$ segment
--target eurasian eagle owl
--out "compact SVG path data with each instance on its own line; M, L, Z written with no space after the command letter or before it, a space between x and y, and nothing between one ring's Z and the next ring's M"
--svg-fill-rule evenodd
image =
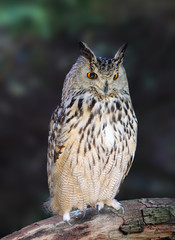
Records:
M119 190L120 186L127 174L132 164L136 148L137 136L137 121L132 104L129 92L127 77L123 64L124 53L127 45L125 44L121 47L112 59L100 57L96 57L92 50L84 43L80 41L80 56L67 75L63 87L61 104L54 112L51 118L48 145L48 163L47 168L50 193L50 206L53 212L63 216L63 220L69 223L70 217L70 211L74 208L84 211L89 204L92 207L96 207L98 211L103 208L104 204L111 206L118 210L123 206L114 198Z

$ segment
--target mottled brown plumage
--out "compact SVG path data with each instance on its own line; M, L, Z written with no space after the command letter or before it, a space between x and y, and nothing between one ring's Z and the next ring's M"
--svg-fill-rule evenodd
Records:
M48 163L47 167L48 173L48 180L51 198L50 202L50 206L53 212L63 216L64 221L69 221L70 218L69 213L73 208L83 211L88 206L97 207L99 211L106 204L113 207L118 210L121 206L114 198L118 191L132 164L136 148L137 132L137 120L132 105L129 92L127 79L125 70L122 64L126 45L123 45L112 59L96 57L87 45L81 42L80 45L80 56L66 77L63 89L61 106L56 109L53 114L51 119L49 135L48 158Z

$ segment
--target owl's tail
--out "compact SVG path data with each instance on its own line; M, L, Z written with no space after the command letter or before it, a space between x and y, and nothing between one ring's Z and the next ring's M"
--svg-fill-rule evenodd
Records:
M53 212L51 206L51 199L47 200L49 201L45 201L42 205L42 209L45 213L49 214L53 214Z

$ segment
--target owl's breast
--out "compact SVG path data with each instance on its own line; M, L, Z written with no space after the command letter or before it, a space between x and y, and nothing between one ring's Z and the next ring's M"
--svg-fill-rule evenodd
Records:
M130 154L135 151L136 140L137 130L137 124L135 118L134 112L129 97L126 101L122 99L118 98L111 98L100 101L96 98L87 94L82 95L84 96L79 96L75 99L71 99L66 108L67 113L66 114L67 116L64 120L65 125L62 128L62 138L68 139L66 145L67 152L72 162L72 158L75 167L78 162L87 163L83 160L88 158L91 166L96 165L93 158L104 159L109 156L109 155L113 157L114 155L118 157L122 156L124 150Z

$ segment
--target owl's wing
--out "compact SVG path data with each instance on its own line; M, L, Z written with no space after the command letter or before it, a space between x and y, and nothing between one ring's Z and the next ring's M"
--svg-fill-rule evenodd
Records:
M123 177L120 185L120 187L126 176L127 176L130 169L132 165L134 158L136 147L136 135L133 136L131 136L128 140L128 138L124 141L127 142L127 147L123 148L125 149L123 153L123 162L124 160L126 164L124 164L125 168L124 166L123 172L123 174L124 172ZM135 131L137 132L137 127L136 125Z
M53 172L56 161L58 160L64 148L64 144L60 144L59 141L60 134L64 117L63 109L58 107L57 107L53 113L51 117L51 119L49 129L48 145L47 162L47 166L48 182L50 193L51 198L53 195Z

